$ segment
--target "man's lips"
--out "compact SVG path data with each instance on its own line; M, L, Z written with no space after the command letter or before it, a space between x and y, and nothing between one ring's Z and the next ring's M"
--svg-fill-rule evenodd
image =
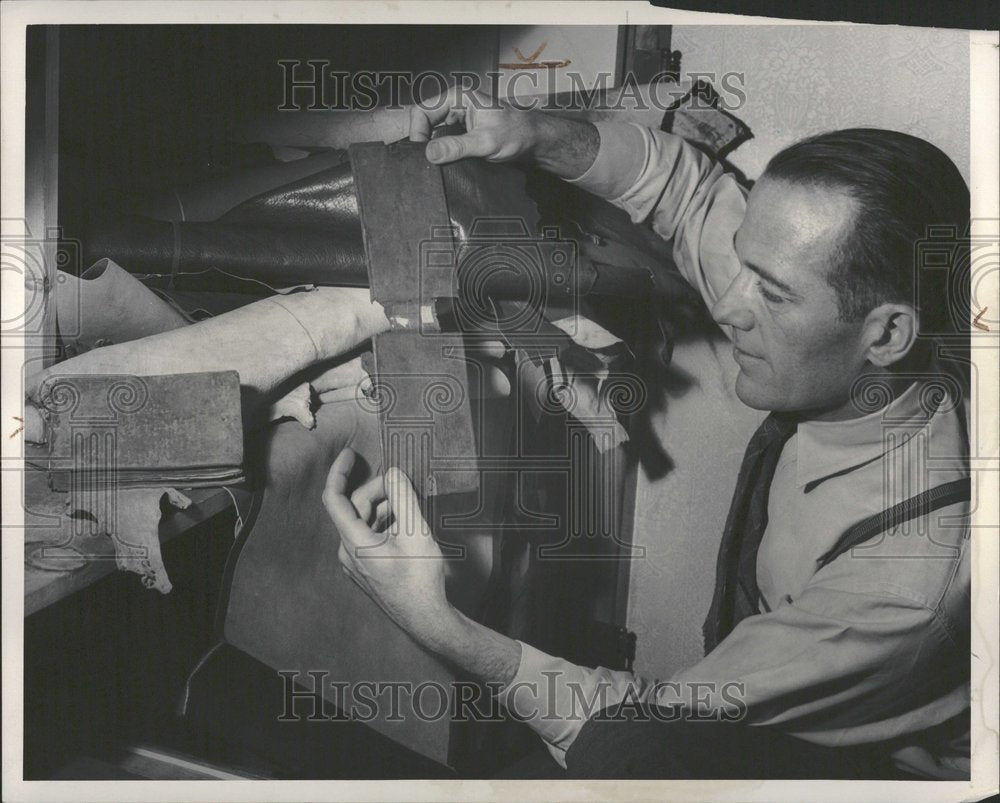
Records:
M742 359L762 359L761 357L743 350L738 346L734 344L733 349L734 358L738 361Z

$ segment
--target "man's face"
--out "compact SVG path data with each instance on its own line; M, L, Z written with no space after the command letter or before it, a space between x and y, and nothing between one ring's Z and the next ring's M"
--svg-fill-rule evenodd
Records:
M711 312L717 322L731 327L735 358L741 369L736 382L736 395L751 408L777 411L808 411L814 418L850 417L849 393L851 385L865 365L865 345L862 341L862 322L839 322L837 298L827 279L830 264L837 258L838 245L852 224L855 202L843 193L819 187L811 187L763 177L749 195L746 215L733 241L742 268Z

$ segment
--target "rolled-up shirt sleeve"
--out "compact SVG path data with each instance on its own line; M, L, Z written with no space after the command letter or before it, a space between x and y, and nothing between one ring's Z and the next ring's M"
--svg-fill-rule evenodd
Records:
M718 163L678 136L632 124L597 122L601 143L595 162L583 175L570 182L622 208L635 223L647 223L663 238L671 241L674 260L680 272L701 294L709 307L717 301L740 269L733 245L733 238L742 221L746 207L746 191Z
M939 612L905 596L883 590L861 592L851 582L839 583L838 574L820 572L795 603L743 620L727 638L703 660L665 680L642 678L627 672L579 667L523 644L519 671L500 699L511 715L525 722L543 738L556 760L565 766L565 754L589 717L620 705L652 704L669 709L683 709L686 717L780 726L784 731L816 743L836 746L889 740L943 722L955 715L969 691L960 678L954 679L952 696L941 694L957 649Z

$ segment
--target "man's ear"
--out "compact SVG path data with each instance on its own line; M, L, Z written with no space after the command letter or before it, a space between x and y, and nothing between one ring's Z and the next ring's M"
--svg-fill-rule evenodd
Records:
M888 367L906 357L916 342L918 330L918 320L916 311L910 305L898 303L885 303L873 309L866 318L864 328L866 343L865 357L874 365L880 367Z

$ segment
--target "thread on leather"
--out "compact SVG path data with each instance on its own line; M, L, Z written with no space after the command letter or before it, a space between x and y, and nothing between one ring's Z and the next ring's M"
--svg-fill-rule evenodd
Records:
M321 357L320 350L308 328L298 317L293 311L289 309L276 298L271 297L269 300L276 304L281 308L295 320L305 333L313 347L314 351L314 361L319 361Z
M179 194L175 188L173 192L175 199L177 203L180 214L180 220L186 222L186 216L182 200Z
M172 232L172 240L171 271L168 286L171 290L175 289L175 283L177 275L179 271L180 259L180 251L181 239L180 222L176 220L171 220Z

